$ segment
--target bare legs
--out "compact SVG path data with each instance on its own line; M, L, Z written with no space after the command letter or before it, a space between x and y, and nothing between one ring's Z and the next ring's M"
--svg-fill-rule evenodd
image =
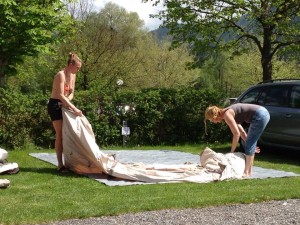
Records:
M63 167L63 159L62 155L63 151L62 136L62 120L56 120L52 122L53 126L55 130L56 135L55 144L55 149L57 157L58 165L58 167L59 169Z
M260 148L257 146L255 149L255 153L252 155L246 155L245 168L243 177L247 177L252 176L252 168L254 160L255 154L256 152L256 154L260 153Z
M246 160L244 173L244 177L247 177L252 175L252 167L254 160L255 154L260 152L259 146L258 148L257 146L257 142L263 132L269 121L270 117L269 113L265 108L261 107L262 108L257 109L254 115L253 116L251 124L250 124L248 132L245 146Z
M246 155L245 168L243 177L248 177L252 175L252 168L254 160L254 158L255 154L251 155Z

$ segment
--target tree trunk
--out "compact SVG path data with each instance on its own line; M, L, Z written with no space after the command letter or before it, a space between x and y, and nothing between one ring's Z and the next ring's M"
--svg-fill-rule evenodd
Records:
M263 72L263 82L266 82L272 80L272 65L271 58L269 57L263 57L263 55L261 61Z
M83 79L82 86L83 90L87 90L88 88L88 79L87 72L86 71L82 71L81 75L82 74L83 75Z
M0 88L4 87L6 83L6 80L5 67L7 64L6 65L6 60L2 57L0 55Z
M5 74L4 74L0 72L0 88L4 87L6 83L6 78Z
M272 80L272 55L271 53L272 49L271 38L272 32L272 28L268 27L265 27L264 29L264 33L263 46L261 54L261 63L263 71L263 82L266 82Z

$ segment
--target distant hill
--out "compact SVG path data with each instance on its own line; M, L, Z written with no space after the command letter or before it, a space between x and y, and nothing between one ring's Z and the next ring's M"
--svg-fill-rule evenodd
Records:
M162 40L166 38L168 35L168 31L170 31L166 28L160 28L156 29L149 32L151 33L156 36L157 36L158 40Z

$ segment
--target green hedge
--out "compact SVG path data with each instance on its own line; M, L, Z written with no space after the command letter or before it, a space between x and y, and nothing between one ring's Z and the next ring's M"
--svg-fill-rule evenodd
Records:
M51 123L47 114L46 105L48 100L45 94L37 93L30 95L24 95L14 89L8 89L0 89L0 147L7 149L15 149L23 147L29 144L33 144L37 146L48 147L52 147L54 139L54 133L51 126Z
M127 121L131 131L127 144L132 145L171 145L189 143L220 142L228 141L231 136L227 127L223 124L213 124L208 122L208 135L205 135L204 126L204 111L208 105L219 105L224 99L225 94L220 91L208 89L206 90L198 90L191 88L184 89L149 89L138 92L132 92L123 90L109 91L99 93L95 91L86 91L76 92L74 103L78 108L82 109L92 126L96 137L97 143L102 146L122 145L122 140L121 129L123 120ZM46 105L50 94L37 93L29 95L25 95L10 89L0 89L0 146L9 149L15 149L23 147L29 143L45 148L54 148L54 132L48 115ZM125 112L124 107L126 105L130 106L129 110Z
M123 120L127 121L131 131L127 144L136 145L171 145L187 143L220 142L224 142L229 140L231 136L227 126L223 124L212 124L208 122L208 135L205 135L204 124L204 112L207 106L215 104L220 105L224 100L224 93L216 90L198 90L190 88L184 89L149 89L138 92L121 92L94 94L86 93L76 96L76 105L83 109L93 128L98 144L106 146L111 145L118 145L122 144L121 128ZM125 105L130 106L130 110L126 112L123 110Z

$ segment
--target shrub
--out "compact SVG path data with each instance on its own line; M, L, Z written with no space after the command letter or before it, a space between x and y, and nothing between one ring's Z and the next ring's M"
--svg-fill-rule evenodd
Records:
M44 112L45 110L46 101L43 95L39 94L29 95L24 95L17 91L13 89L7 88L9 89L0 89L0 96L1 94L0 103L0 144L8 149L12 149L19 148L29 143L32 143L36 145L41 145L45 146L46 143L49 144L49 136L50 130L49 125L49 119Z
M121 90L113 91L77 91L74 103L77 107L81 109L93 127L97 143L101 146L122 145L122 134L121 136L122 121L126 121L131 130L128 143L132 145L171 145L187 143L216 142L223 142L229 140L230 136L227 126L208 123L208 135L205 135L204 124L204 112L207 106L214 104L219 105L224 99L224 94L220 91L209 89L203 89L199 90L191 88L186 88L182 89L147 89L137 92ZM45 148L54 148L54 131L52 127L50 119L47 113L47 102L50 95L41 93L26 94L7 88L9 89L0 89L0 144L7 149L11 149L20 148L25 145L32 144ZM126 105L131 107L125 110Z

